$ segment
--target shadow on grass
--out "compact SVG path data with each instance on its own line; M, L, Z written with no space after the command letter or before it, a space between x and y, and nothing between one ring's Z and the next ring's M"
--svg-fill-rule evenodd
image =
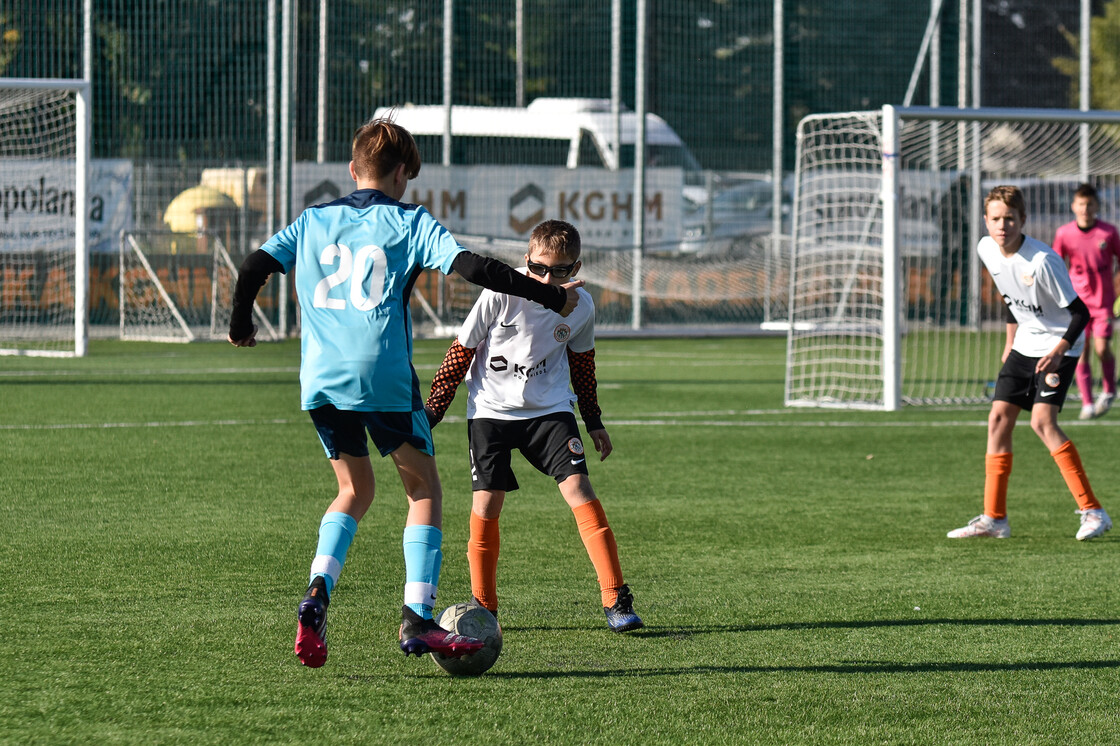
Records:
M1120 619L1062 618L1020 619L990 619L917 618L912 619L800 622L748 625L741 624L668 627L649 627L626 634L631 637L686 639L694 635L717 634L741 632L789 631L836 629L854 629L948 625L953 626L1003 626L1026 627L1055 626L1109 626L1120 625ZM579 631L586 627L526 626L502 626L507 631Z
M1059 626L1109 626L1120 625L1120 619L1063 618L1017 619L1004 618L1000 619L983 618L973 619L934 618L917 618L911 619L802 622L750 625L712 625L666 629L653 628L637 631L629 634L644 637L664 637L683 638L698 634L737 632L820 630L827 629L854 629L925 626L1001 626L1024 627Z
M1048 661L1005 663L936 662L903 663L888 661L847 661L835 664L805 665L712 666L706 665L671 668L649 668L552 671L492 672L485 674L489 678L524 679L583 678L606 678L626 676L673 676L699 674L792 673L855 674L912 673L992 672L1021 671L1120 669L1120 660L1100 661Z

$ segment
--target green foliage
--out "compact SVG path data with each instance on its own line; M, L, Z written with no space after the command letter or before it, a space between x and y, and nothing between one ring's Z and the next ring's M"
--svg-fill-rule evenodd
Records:
M400 543L405 501L389 460L375 460L380 497L363 521L331 606L330 659L322 670L303 669L293 656L294 612L315 546L315 530L335 485L297 393L298 344L167 346L94 341L90 357L78 360L0 358L0 572L6 580L0 653L8 663L0 688L0 743L514 743L811 743L1098 744L1120 740L1120 720L1111 704L1119 695L1114 536L1079 544L1073 504L1053 462L1027 427L1020 428L1009 504L1014 535L1009 540L948 541L943 535L980 510L986 411L976 408L881 413L783 409L784 339L598 340L600 398L616 452L590 472L617 537L623 568L648 628L625 636L607 632L595 580L569 511L550 480L515 462L522 488L505 501L499 582L505 648L495 668L478 679L450 679L429 660L404 659L396 645L403 566ZM445 495L443 605L465 600L469 590L465 553L470 498L462 392L435 434ZM1065 423L1107 508L1120 475L1111 420ZM421 381L429 381L448 343L421 340L415 357Z
M1090 101L1092 110L1120 110L1120 2L1110 0L1103 5L1103 14L1092 17L1090 28ZM1080 100L1080 40L1078 35L1066 29L1061 30L1071 49L1072 55L1053 58L1052 65L1070 78L1070 106L1076 109Z

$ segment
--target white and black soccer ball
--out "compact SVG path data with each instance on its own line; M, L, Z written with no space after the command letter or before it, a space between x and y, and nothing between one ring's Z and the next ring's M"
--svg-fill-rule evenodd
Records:
M458 658L451 658L435 652L430 654L440 668L453 676L478 676L491 668L497 660L501 652L503 643L501 629L494 615L485 608L472 602L456 604L445 609L438 618L437 623L446 630L483 641L484 647L476 653Z

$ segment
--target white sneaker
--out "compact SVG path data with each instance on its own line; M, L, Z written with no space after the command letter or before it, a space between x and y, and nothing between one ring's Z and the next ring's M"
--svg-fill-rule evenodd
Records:
M1095 417L1100 417L1107 413L1110 409L1115 396L1113 393L1102 393L1097 399L1093 407L1093 413Z
M1008 519L995 519L983 514L973 519L965 526L947 533L947 538L963 538L982 537L1007 538L1011 535Z
M1080 410L1079 420L1092 420L1096 415L1096 409L1094 404L1083 404Z
M1096 538L1112 528L1112 521L1104 509L1089 509L1075 511L1081 515L1081 525L1076 535L1077 540L1086 540Z

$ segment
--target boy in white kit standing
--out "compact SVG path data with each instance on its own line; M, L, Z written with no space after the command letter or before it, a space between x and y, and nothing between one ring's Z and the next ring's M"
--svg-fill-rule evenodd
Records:
M1079 508L1081 523L1076 540L1094 539L1112 527L1112 521L1093 493L1078 452L1057 421L1084 344L1084 330L1089 320L1089 309L1077 295L1061 258L1044 243L1022 233L1027 211L1021 191L1015 186L996 186L984 201L985 221L989 234L978 243L977 251L1006 304L1006 342L988 421L983 512L967 525L949 532L948 538L1010 537L1006 500L1012 464L1012 437L1019 412L1029 410L1031 427L1049 451Z
M604 460L613 451L597 401L594 356L594 307L590 295L581 288L577 308L566 318L503 293L484 291L468 316L434 378L427 409L433 423L442 419L462 379L468 378L468 430L473 496L468 552L473 596L493 613L498 609L496 570L500 542L498 520L507 493L519 487L510 465L512 449L518 449L536 469L553 477L575 517L579 533L595 569L609 629L620 633L644 626L633 608L633 597L622 576L615 539L598 498L589 481L585 450L573 411L576 401L595 449ZM580 269L580 236L574 225L551 219L535 227L530 239L525 272L542 283L558 285L569 281Z

